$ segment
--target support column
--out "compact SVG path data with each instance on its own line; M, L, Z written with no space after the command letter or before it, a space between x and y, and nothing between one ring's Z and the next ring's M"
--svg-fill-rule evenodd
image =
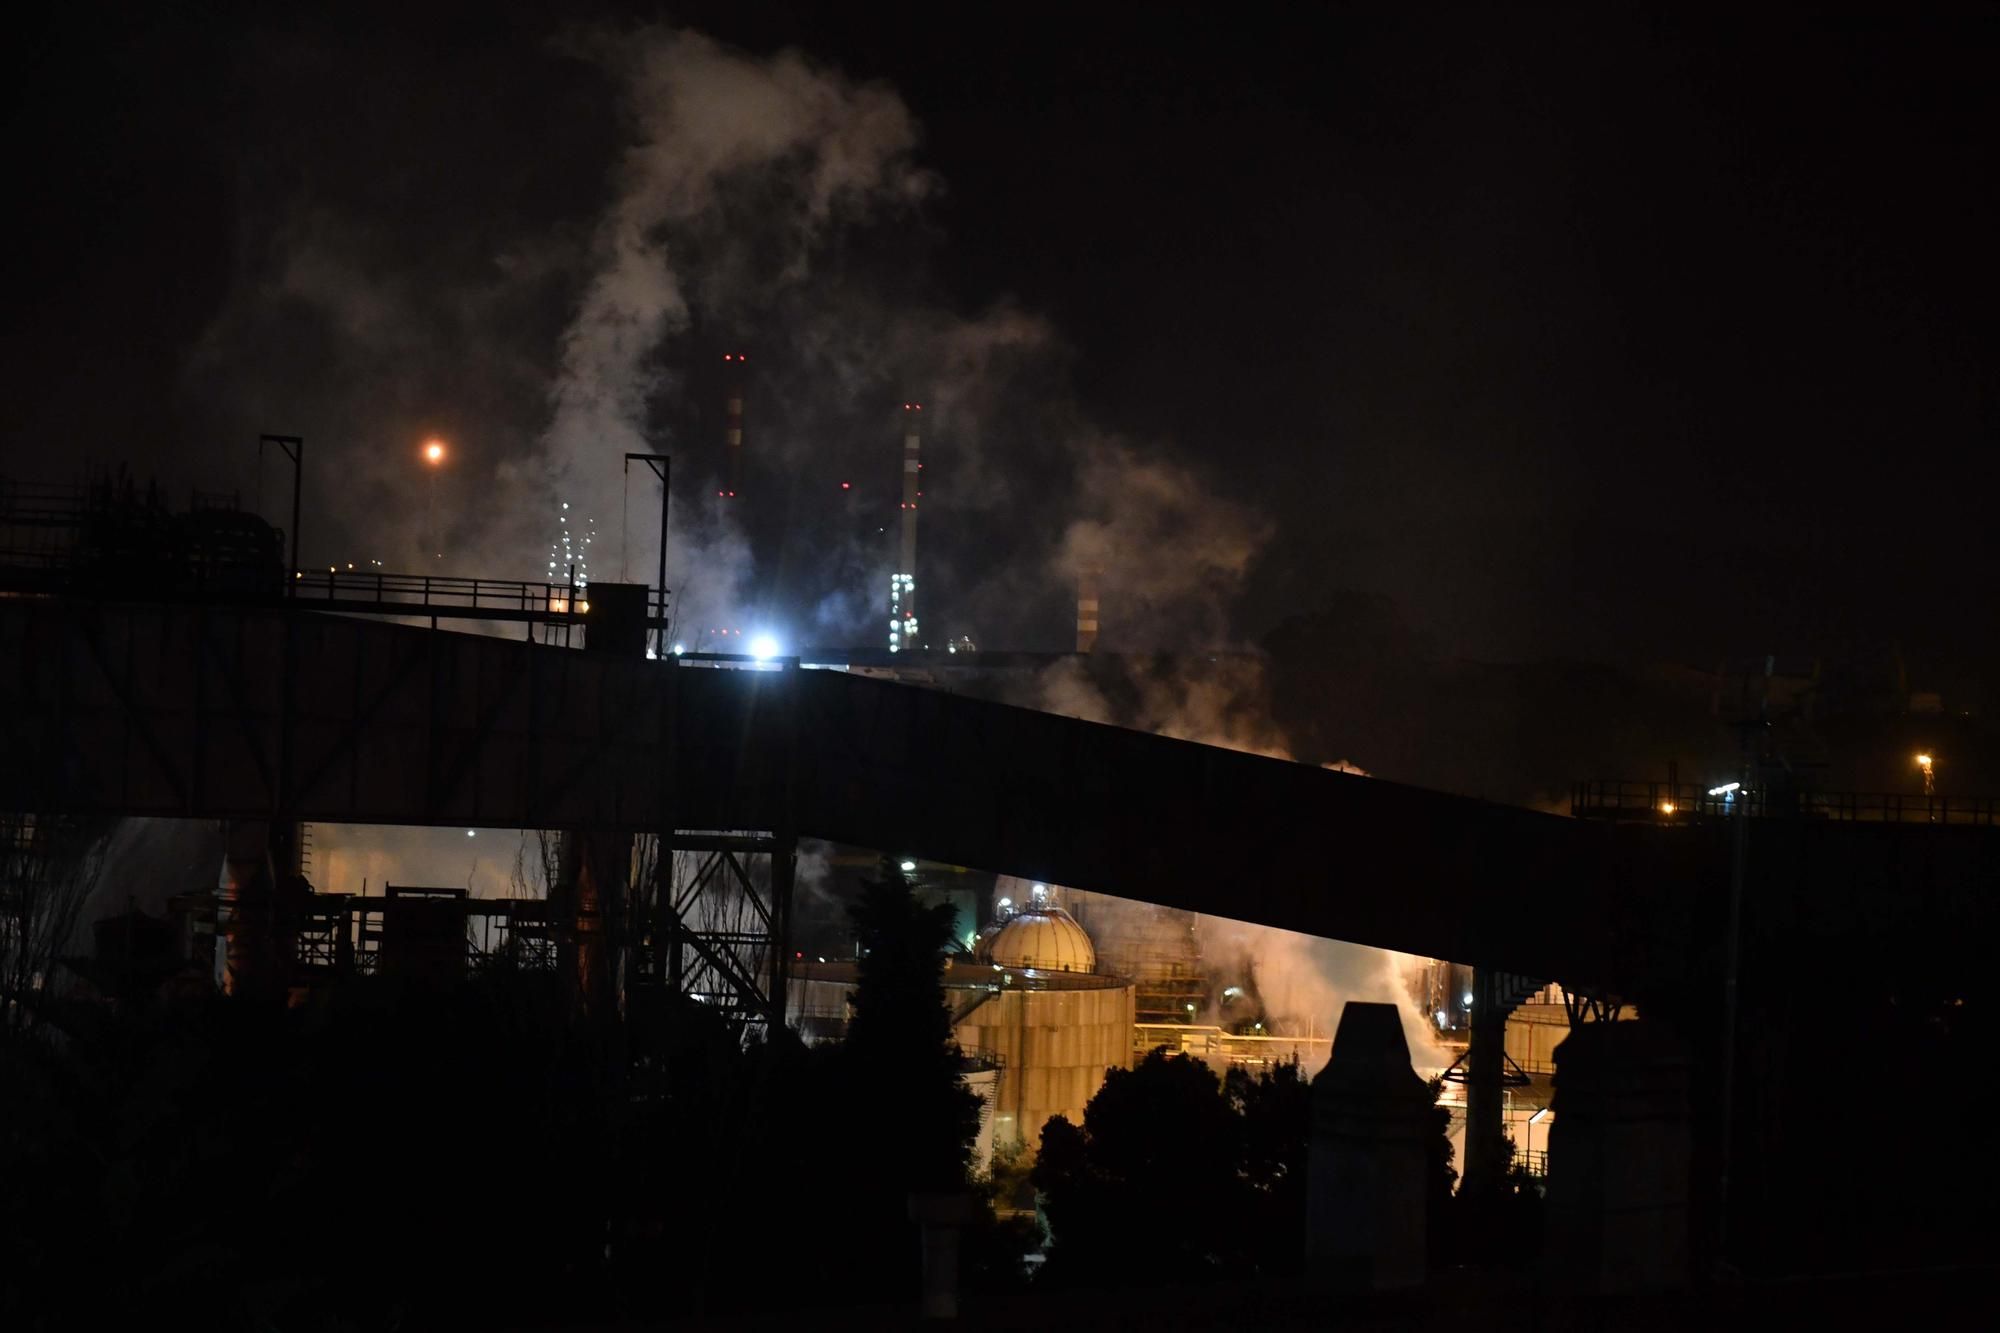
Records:
M1312 1082L1312 1136L1309 1151L1307 1264L1321 1279L1343 1287L1390 1289L1419 1285L1426 1274L1426 1137L1435 1132L1431 1092L1413 1069L1398 1010L1394 1004L1349 1002L1342 1012L1329 1061Z
M1681 1287L1688 1277L1691 1157L1687 1062L1676 1043L1655 1024L1638 1020L1581 1024L1557 1049L1547 1195L1548 1255L1552 1269L1572 1285L1602 1294Z
M1508 1009L1492 971L1476 967L1472 983L1474 1000L1470 1013L1470 1038L1466 1059L1466 1120L1462 1191L1471 1197L1498 1192L1507 1160L1504 1109L1505 1032Z
M974 1220L975 1210L971 1197L963 1193L913 1193L908 1196L908 1216L920 1226L921 1248L920 1316L927 1320L955 1320L958 1312L958 1276L961 1231Z
M615 1013L623 997L631 943L630 896L633 841L630 835L573 830L564 832L559 858L558 883L550 888L551 913L559 942L559 967L574 980L585 1011L596 1017ZM650 591L644 585L595 583L578 603L586 618L584 652L643 658Z

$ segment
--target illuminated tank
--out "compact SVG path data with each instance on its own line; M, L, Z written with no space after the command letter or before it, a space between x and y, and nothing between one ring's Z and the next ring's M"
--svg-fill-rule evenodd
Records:
M1032 1153L1048 1118L1059 1113L1078 1123L1109 1068L1130 1065L1134 1014L1133 987L1128 979L1099 972L1090 935L1064 910L1039 903L1012 913L982 933L973 956L947 959L942 978L956 1039L967 1058L967 1084L982 1096L979 1167L992 1149L1023 1145ZM855 972L852 962L803 962L794 964L788 1018L808 1041L836 1038L844 1031Z

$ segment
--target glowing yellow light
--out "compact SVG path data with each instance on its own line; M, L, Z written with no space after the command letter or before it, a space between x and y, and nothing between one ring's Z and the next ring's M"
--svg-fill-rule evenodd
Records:
M1933 765L1933 756L1928 753L1920 753L1915 756L1915 763L1921 768L1927 770L1931 769Z
M1659 808L1661 813L1667 815L1672 815L1677 808L1675 802L1669 800L1661 801Z
M580 598L576 603L576 611L580 614L588 614L590 607L589 601Z
M427 442L424 447L423 454L426 461L435 466L443 461L445 454L445 447L441 441L434 439Z

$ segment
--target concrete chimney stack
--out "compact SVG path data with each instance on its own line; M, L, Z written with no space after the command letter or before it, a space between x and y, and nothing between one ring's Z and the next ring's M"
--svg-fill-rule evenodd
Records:
M889 644L891 652L920 648L915 591L917 516L918 503L921 498L920 428L922 407L921 403L905 402L900 544L896 569L892 576L891 621Z
M1093 567L1087 567L1079 572L1078 581L1076 630L1076 651L1080 654L1093 653L1099 630L1099 593L1098 580L1101 571Z

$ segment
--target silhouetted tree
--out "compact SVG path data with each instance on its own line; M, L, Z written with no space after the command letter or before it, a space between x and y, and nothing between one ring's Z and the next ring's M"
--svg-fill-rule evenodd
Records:
M1302 1260L1307 1197L1307 1170L1311 1123L1310 1084L1296 1060L1254 1072L1240 1066L1230 1067L1224 1079L1224 1094L1242 1120L1240 1173L1249 1191L1248 1228L1254 1237L1254 1265L1261 1271L1282 1273L1297 1272Z
M860 948L856 988L850 995L852 1014L844 1047L848 1062L876 1103L897 1108L902 1122L890 1137L895 1146L880 1166L902 1190L959 1190L967 1185L971 1146L978 1130L979 1099L961 1081L962 1057L954 1039L942 983L943 954L951 940L953 917L949 905L921 906L902 882L870 883L851 912Z
M1034 1177L1053 1238L1047 1271L1050 1281L1088 1282L1155 1281L1163 1270L1185 1280L1237 1270L1255 1241L1244 1229L1250 1191L1241 1174L1242 1124L1212 1071L1193 1058L1154 1051L1131 1070L1113 1069L1087 1106L1081 1130L1059 1115L1044 1126Z
M1441 1076L1431 1079L1428 1086L1431 1098L1430 1116L1434 1130L1426 1139L1426 1212L1427 1250L1433 1264L1447 1263L1455 1258L1458 1230L1453 1205L1457 1173L1452 1163L1454 1154L1450 1138L1451 1115L1448 1108L1438 1103L1443 1081Z
M901 880L865 883L851 915L860 952L856 987L849 995L852 1017L838 1056L839 1091L825 1113L836 1130L826 1184L847 1218L833 1248L846 1251L841 1276L844 1289L859 1296L898 1301L915 1292L917 1228L908 1220L908 1198L914 1192L945 1192L968 1189L971 1146L977 1134L979 1101L961 1082L961 1056L953 1038L942 985L943 954L951 938L952 916L949 906L921 906Z

